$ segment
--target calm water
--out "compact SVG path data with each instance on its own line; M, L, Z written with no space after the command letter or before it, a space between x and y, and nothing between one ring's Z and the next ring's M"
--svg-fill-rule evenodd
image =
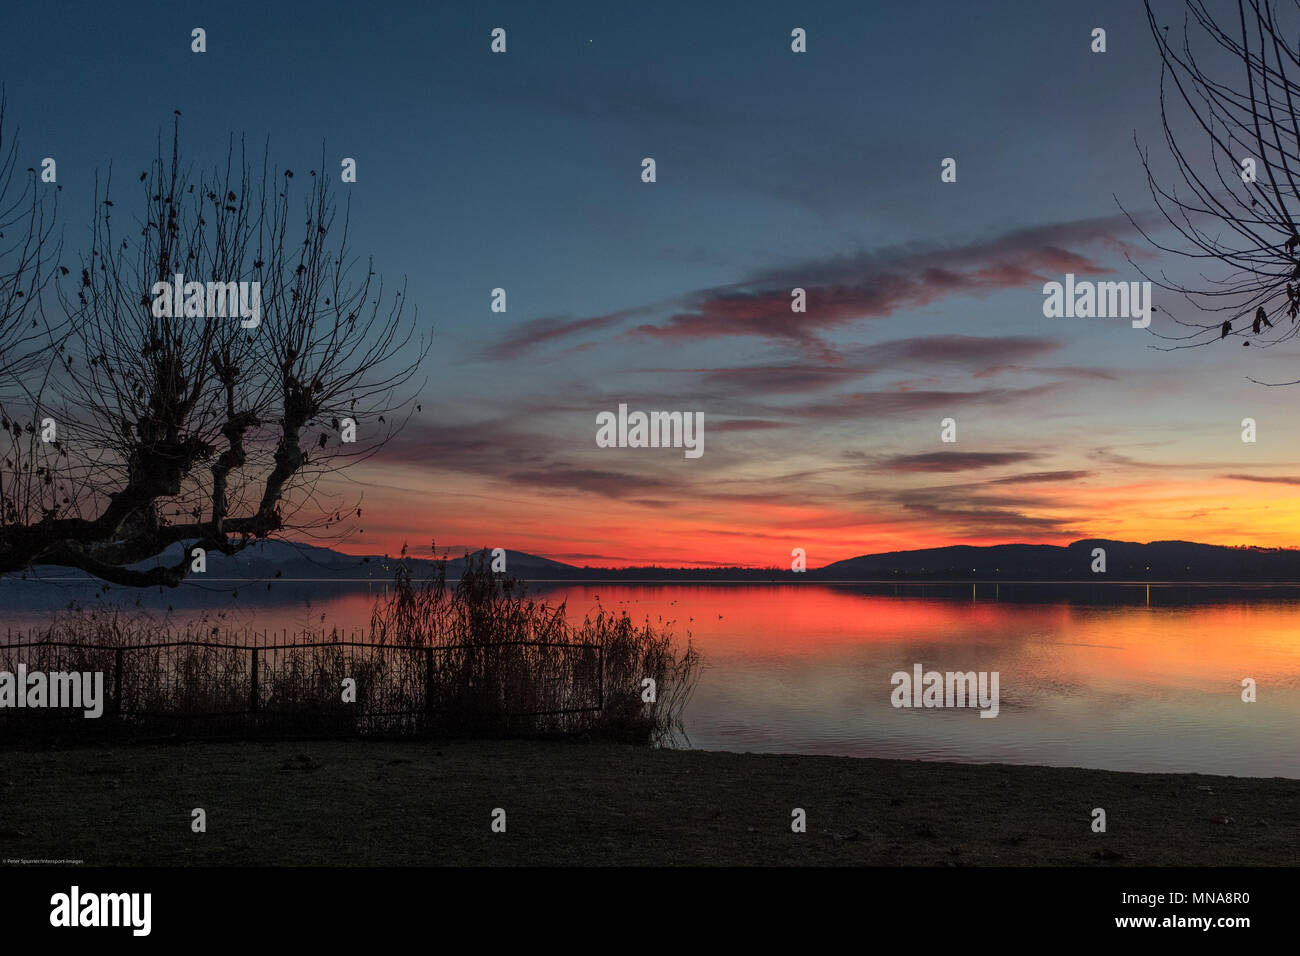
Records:
M546 587L545 600L567 602L570 615L579 618L599 605L672 626L675 634L689 635L705 657L705 669L685 718L691 746L707 749L894 757L1300 778L1300 603L1259 602L1178 607L1039 605L874 596L849 586L583 585ZM365 627L377 587L333 584L244 591L238 601L222 590L148 597L149 607L177 606L172 619L183 624L204 610L223 627L292 631L324 622L342 628ZM927 670L1000 672L1000 716L982 720L975 709L895 709L890 705L891 675L920 663ZM16 603L13 590L3 594L2 623L19 626L48 616L30 599ZM1241 702L1241 680L1249 676L1258 682L1258 702ZM72 587L49 603L90 596Z

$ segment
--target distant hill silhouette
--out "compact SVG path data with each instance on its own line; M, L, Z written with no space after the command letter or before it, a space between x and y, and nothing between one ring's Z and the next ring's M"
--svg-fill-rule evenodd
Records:
M580 567L515 550L506 549L507 573L532 580L778 581L782 580L891 581L1064 581L1100 583L1106 581L1192 581L1234 583L1300 583L1300 550L1218 546L1182 541L1140 543L1088 538L1064 546L1025 544L1007 544L981 547L963 545L858 556L796 574L787 568L668 568L652 566L613 569ZM256 581L369 579L389 582L398 562L407 562L418 580L433 574L435 563L427 558L346 555L331 549L283 541L259 542L235 556L208 554L206 578ZM66 578L79 576L59 568L40 568L27 575L31 578ZM1093 573L1093 551L1099 547L1106 552L1106 573ZM462 557L448 561L448 578L458 578L466 560ZM181 552L178 544L163 554L163 564L175 561Z
M418 580L434 573L436 562L429 558L349 555L328 548L280 540L258 541L236 555L227 556L215 551L206 555L207 568L204 575L192 574L191 581L229 579L254 581L371 579L382 582L391 581L398 563L409 565ZM506 549L507 570L515 576L529 578L563 577L582 570L543 557ZM35 568L26 575L30 579L48 579L91 578L75 570L52 566ZM175 544L164 550L159 559L140 562L130 567L142 569L159 564L174 564L180 557L183 545ZM459 578L466 560L463 556L448 561L447 572L449 578ZM472 554L491 560L491 552L485 549Z
M1159 541L1146 544L1104 539L1084 539L1065 546L1010 544L981 547L958 546L867 555L836 562L810 574L843 579L882 579L894 577L947 579L1096 581L1107 580L1250 582L1300 582L1300 550L1226 547L1183 541ZM1106 574L1092 572L1094 548L1105 551Z

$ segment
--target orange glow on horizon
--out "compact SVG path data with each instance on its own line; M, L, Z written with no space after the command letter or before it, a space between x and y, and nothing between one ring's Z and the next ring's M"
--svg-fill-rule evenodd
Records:
M579 566L619 566L789 568L792 548L804 547L810 569L865 554L949 546L1024 543L1064 545L1086 537L1132 541L1184 540L1229 546L1294 547L1300 540L1300 500L1286 484L1249 486L1223 479L1130 482L1105 485L1093 482L1025 486L1018 514L1070 524L1073 514L1093 516L1067 531L1009 527L1006 532L946 531L934 519L899 508L869 512L866 501L803 501L778 495L688 500L666 507L651 507L621 498L502 489L489 481L414 469L388 469L385 476L392 484L373 485L366 490L363 519L348 541L330 545L348 554L397 554L405 544L414 556L427 556L430 542L457 557L465 549L504 547ZM452 491L415 491L421 484ZM1068 513L1058 502L1069 500Z

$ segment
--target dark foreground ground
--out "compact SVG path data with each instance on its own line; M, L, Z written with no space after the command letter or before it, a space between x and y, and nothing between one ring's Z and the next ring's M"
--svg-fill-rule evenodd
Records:
M25 859L80 860L90 865L151 864L389 865L393 864L870 865L1300 865L1300 781L801 756L659 751L605 744L507 741L366 743L346 742L196 743L50 751L0 751L0 862ZM207 833L191 833L191 811L198 806L207 812ZM491 833L490 817L496 807L506 809L507 833ZM791 810L807 810L807 833L791 833ZM1105 808L1108 833L1091 832L1091 811Z

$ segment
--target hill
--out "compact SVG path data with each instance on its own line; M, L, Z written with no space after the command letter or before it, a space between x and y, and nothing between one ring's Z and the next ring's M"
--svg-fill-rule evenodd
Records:
M1131 542L1086 538L1064 546L1015 543L989 546L958 546L869 554L842 560L797 575L788 568L670 568L651 566L617 568L579 567L529 553L506 549L506 571L517 577L539 581L837 581L954 581L1091 582L1116 581L1256 583L1300 583L1300 550L1218 546L1184 541ZM263 541L232 557L214 553L207 555L207 580L271 581L390 580L399 562L407 563L418 580L434 574L436 563L428 558L347 555L331 549L286 541ZM81 574L61 568L37 568L25 576L28 580L82 578ZM464 556L447 562L448 579L458 579L465 565ZM1105 574L1092 571L1097 549L1105 551ZM177 561L181 548L175 545L162 555L163 564ZM491 561L491 552L479 551L474 553Z

